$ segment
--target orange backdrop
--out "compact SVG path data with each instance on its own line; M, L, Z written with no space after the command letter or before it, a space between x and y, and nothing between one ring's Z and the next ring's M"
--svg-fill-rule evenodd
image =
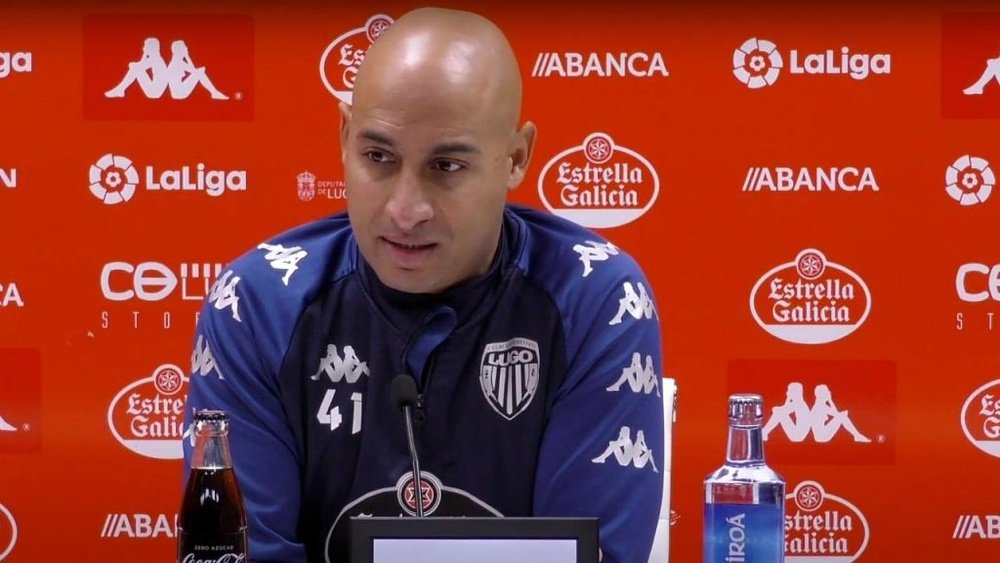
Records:
M726 394L754 390L766 397L769 459L788 481L788 561L973 561L995 556L1000 546L1000 507L994 481L1000 465L1000 318L1000 246L995 228L1000 196L990 197L1000 150L996 137L1000 93L1000 10L988 3L617 3L543 1L474 6L508 32L524 72L525 113L541 130L528 179L512 197L592 226L639 259L651 280L664 330L665 374L678 379L680 397L674 443L672 562L701 560L701 480L724 459ZM336 109L371 38L415 3L161 3L5 3L0 8L0 410L0 561L172 560L181 481L178 434L189 367L202 361L191 353L196 314L220 266L279 230L344 209ZM127 75L150 37L166 62L187 52L196 70L194 88L131 82Z

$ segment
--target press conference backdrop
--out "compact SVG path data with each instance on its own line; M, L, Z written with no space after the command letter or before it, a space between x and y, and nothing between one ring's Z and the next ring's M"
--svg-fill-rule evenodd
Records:
M755 391L765 396L768 459L788 480L786 551L790 562L974 561L998 553L1000 516L994 480L1000 466L1000 301L1000 195L993 195L1000 155L1000 7L989 3L620 3L539 1L474 7L500 24L514 44L524 77L524 115L540 127L529 176L512 198L595 228L615 246L579 242L580 273L624 250L642 262L650 283L622 287L621 309L637 322L656 316L664 326L664 373L623 365L629 392L652 392L659 376L676 376L681 390L674 444L672 562L701 560L701 479L721 462L725 445L725 400L730 392ZM346 208L337 134L337 102L350 100L352 80L367 48L411 3L15 3L0 5L0 347L0 561L171 560L181 481L181 421L189 377L217 377L209 350L192 338L198 310L207 298L218 308L238 307L234 279L211 286L228 262L278 231ZM635 447L608 437L616 472L657 471ZM192 65L185 81L177 65L162 65L140 80L143 52L180 64L186 54ZM292 249L254 250L289 274L301 259Z

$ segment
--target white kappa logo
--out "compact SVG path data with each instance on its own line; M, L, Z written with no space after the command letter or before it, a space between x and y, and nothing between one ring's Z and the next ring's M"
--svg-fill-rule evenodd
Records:
M216 310L222 311L229 308L233 319L238 322L242 322L238 309L239 298L236 293L236 287L241 279L239 276L234 276L232 270L227 270L225 274L218 278L210 290L209 300Z
M108 206L129 201L133 197L139 181L139 176L131 160L122 156L106 153L89 170L90 192Z
M653 359L651 355L645 355L645 365L643 365L641 353L636 352L632 354L631 364L623 369L620 378L613 384L605 389L610 392L618 392L626 382L633 393L649 394L654 391L660 397L659 382L660 378L655 372L653 368Z
M284 285L288 286L290 278L298 270L298 262L307 256L308 252L304 250L300 246L284 247L282 244L274 245L263 243L258 246L258 249L267 251L264 257L270 264L272 268L286 272L282 279Z
M599 456L591 460L594 464L604 464L609 457L613 456L621 467L633 466L642 470L647 464L651 465L654 472L658 473L652 451L646 444L643 430L637 430L634 444L631 438L631 429L627 426L622 426L617 438L610 441L605 451Z
M832 394L828 386L824 384L816 385L814 389L814 402L812 406L808 405L803 396L803 385L798 382L792 382L787 386L785 403L772 408L772 414L763 428L763 439L767 440L770 433L776 428L780 426L790 441L799 443L804 442L811 432L815 442L826 443L833 439L842 428L850 434L856 442L870 444L871 440L860 432L853 423L847 410L839 410L833 401Z
M16 432L17 428L9 423L4 419L2 415L0 415L0 432Z
M599 262L606 261L612 256L619 255L620 251L615 245L609 242L602 243L589 240L582 244L577 244L573 246L573 250L579 255L579 259L583 266L583 273L582 277L587 278L593 270L592 262Z
M192 375L207 376L214 371L219 379L225 379L218 369L217 363L211 350L207 339L202 334L198 334L191 358L192 367L191 369Z
M652 299L649 296L645 287L641 282L637 282L634 288L631 282L624 282L623 287L624 293L623 297L619 299L619 308L616 315L609 323L609 325L616 325L621 323L626 312L636 320L658 318Z
M363 376L371 375L366 361L360 361L352 345L343 346L343 355L340 354L336 345L328 343L326 354L320 361L317 372L310 377L314 381L319 380L321 375L326 374L333 383L338 383L345 381L350 384L354 384Z
M171 98L177 100L187 99L197 86L201 86L210 93L212 100L228 100L229 97L217 89L209 77L205 67L197 67L194 63L184 40L176 40L171 43L171 59L168 64L162 57L160 43L157 38L150 37L145 39L139 60L129 63L127 72L120 82L104 94L106 98L123 98L130 87L135 84L148 99L160 99L168 89Z
M1000 85L1000 57L996 58L987 59L984 70L978 79L971 85L963 90L963 94L969 96L984 94L984 88L991 82L995 81Z
M987 160L966 154L958 158L946 169L946 193L954 200L958 202L963 206L970 206L985 202L990 196L996 181L995 176Z

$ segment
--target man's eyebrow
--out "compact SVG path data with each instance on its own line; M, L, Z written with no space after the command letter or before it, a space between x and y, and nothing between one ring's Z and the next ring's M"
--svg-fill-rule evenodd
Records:
M432 155L436 155L462 153L477 154L481 151L473 144L459 141L454 142L447 142L436 145L431 152Z
M391 147L395 146L394 145L393 141L387 136L372 130L362 130L358 135L359 138L371 141Z

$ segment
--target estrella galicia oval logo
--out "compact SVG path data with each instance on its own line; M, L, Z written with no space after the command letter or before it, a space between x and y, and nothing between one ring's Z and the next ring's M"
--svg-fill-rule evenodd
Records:
M785 546L785 562L790 563L849 563L857 560L865 550L870 540L870 528L865 516L854 504L843 498L827 493L821 485L814 481L802 481L786 497Z
M755 321L768 333L782 340L800 344L823 344L841 339L857 330L866 320L870 312L872 299L867 285L856 273L841 265L830 261L817 249L805 249L799 253L793 261L782 264L770 270L755 283L750 296L750 308Z
M567 149L554 156L543 168L538 180L538 190L542 203L554 214L590 228L608 228L621 226L636 220L643 215L654 205L659 193L659 178L652 164L638 152L618 144L606 133L596 132L586 137L581 145Z
M184 409L188 379L181 368L172 364L163 364L155 369L151 376L134 382L124 388L112 400L107 413L107 419L110 430L115 439L131 451L144 456L156 459L179 459L183 458L182 439L189 433L183 426Z
M354 82L361 64L368 49L395 20L385 14L378 14L369 18L364 26L350 30L333 40L323 53L319 66L321 78L327 90L339 100L351 105Z
M968 440L980 450L992 456L1000 458L1000 379L996 379L978 388L971 394L963 405L961 419L962 429Z
M4 505L0 504L0 561L4 560L13 550L17 541L18 533L17 525L13 515Z

